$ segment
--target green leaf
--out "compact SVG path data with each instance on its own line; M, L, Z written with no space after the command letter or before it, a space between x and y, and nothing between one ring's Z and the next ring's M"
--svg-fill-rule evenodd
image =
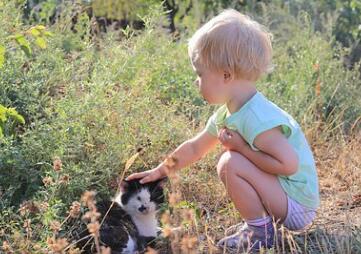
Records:
M40 31L35 27L31 27L33 28L30 28L29 32L35 37L37 37L41 35Z
M46 31L45 30L44 35L49 37L53 36L53 33L49 32L50 31Z
M38 26L33 27L40 31L45 30L45 26L41 25L36 25Z
M0 104L0 123L3 122L5 122L7 118L6 116L7 108Z
M5 61L5 47L1 45L0 46L0 67L1 69Z
M7 108L4 106L0 104L0 123L5 123L9 117L16 121L18 123L25 124L25 119L17 112L15 108Z
M22 45L20 47L28 57L30 57L32 53L30 46L26 46Z
M14 122L18 123L25 124L25 119L14 109L16 108L7 108L4 106L0 104L0 137L1 139L4 135L4 127L9 118L11 118Z
M25 124L25 119L13 108L8 108L7 113L7 115L13 119L17 122L23 124Z
M18 44L19 44L21 48L25 53L28 57L31 56L31 52L32 53L29 41L23 36L25 35L17 34L19 35L15 35L15 39Z
M47 46L47 44L44 38L40 37L37 37L35 41L35 42L40 48L45 49Z

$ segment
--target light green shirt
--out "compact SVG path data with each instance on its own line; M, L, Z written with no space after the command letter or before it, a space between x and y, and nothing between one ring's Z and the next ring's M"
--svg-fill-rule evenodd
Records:
M258 91L254 96L241 107L238 111L231 114L225 105L221 106L209 119L206 126L206 130L216 137L221 128L225 127L238 132L247 142L254 151L259 151L254 145L254 141L257 135L267 130L280 126L284 135L298 154L299 162L298 169L295 174L288 176L279 175L278 178L281 185L287 194L292 198L305 206L316 209L319 205L319 195L317 171L312 153L307 141L298 123L287 113L266 98Z

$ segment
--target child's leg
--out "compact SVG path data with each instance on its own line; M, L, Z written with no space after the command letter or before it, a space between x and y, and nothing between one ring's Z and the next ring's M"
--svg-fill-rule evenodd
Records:
M239 153L231 151L226 151L221 157L217 166L217 171L226 188L229 195L235 206L245 220L257 219L266 215L274 216L276 220L279 219L282 221L286 218L287 212L287 196L280 184L276 176L267 173L258 168L244 156Z
M253 225L261 226L267 224L271 227L270 220L272 216L277 220L283 221L286 217L287 213L287 195L283 190L276 176L267 173L258 168L244 156L237 152L227 151L221 157L217 166L217 171L226 188L229 195L235 206L247 223Z

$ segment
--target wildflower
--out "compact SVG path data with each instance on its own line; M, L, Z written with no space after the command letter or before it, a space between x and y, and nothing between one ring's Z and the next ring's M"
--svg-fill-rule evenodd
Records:
M72 246L68 251L68 254L80 254L81 252L79 248L75 248L75 250Z
M59 221L53 220L55 221L51 221L50 223L50 227L53 231L55 233L59 231L61 227L61 225Z
M172 234L172 228L168 227L170 226L165 226L167 227L164 227L162 231L163 235L163 236L167 238L168 237Z
M170 215L168 209L167 211L163 213L161 217L161 221L163 225L168 224L170 224Z
M14 242L21 242L23 239L23 235L21 234L19 233L21 232L15 231L13 235Z
M40 244L35 244L34 243L33 248L35 251L40 251L38 252L42 251L42 248Z
M47 202L40 202L38 205L40 211L43 212L44 212L48 209L49 205Z
M165 167L165 172L167 176L170 180L172 185L174 186L178 186L180 182L180 178L179 174L177 174L176 170L173 169L175 168L171 168Z
M168 177L173 180L173 178L176 178L177 176L175 169L176 164L177 166L178 160L174 155L171 155L167 157L164 162L165 170Z
M183 215L184 221L192 222L194 217L194 214L192 209L187 209L183 210Z
M70 177L69 175L65 174L66 175L62 175L59 180L60 185L61 184L65 184L65 185L69 183Z
M76 218L80 215L81 209L81 204L79 202L75 201L74 201L71 206L69 213L70 217L75 218Z
M49 247L53 252L57 253L61 253L62 251L68 244L67 240L65 238L61 238L55 239L55 237L52 237L47 239L47 243Z
M39 212L39 209L34 202L30 201L26 201L22 203L18 211L19 211L20 215L23 216L28 213L35 213Z
M14 253L11 247L7 241L3 241L2 250L6 253Z
M164 166L170 169L174 168L178 162L178 159L173 155L171 155L167 157L164 162Z
M184 252L187 253L191 252L196 247L197 239L198 238L194 237L186 235L186 236L183 237L181 243L181 247Z
M179 191L178 191L174 193L170 193L169 196L169 204L173 206L178 203L181 199L181 195Z
M30 219L26 219L23 224L23 228L26 228L30 227L31 223L31 220Z
M146 254L158 254L158 251L157 251L150 247L148 247L145 253Z
M85 213L82 218L84 220L90 221L94 221L98 219L101 215L101 214L96 211L89 211Z
M53 162L53 167L54 171L60 171L62 167L62 160L61 162L60 158L56 157Z
M82 203L88 206L88 208L90 204L94 203L94 198L96 194L96 192L94 191L85 191L82 196L81 199Z
M100 227L100 226L99 222L95 221L96 222L89 223L87 226L89 232L94 235L98 235Z
M314 63L316 64L312 64L314 65L312 66L314 70L315 71L317 71L315 72L319 71L319 67L320 67L318 62Z
M46 187L52 185L54 182L52 177L48 176L49 177L44 177L43 180L43 182Z

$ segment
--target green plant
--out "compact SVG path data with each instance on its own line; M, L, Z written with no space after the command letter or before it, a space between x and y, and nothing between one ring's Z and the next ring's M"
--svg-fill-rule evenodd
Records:
M10 135L14 134L14 129L15 125L19 123L21 124L25 124L25 121L23 117L13 108L7 108L0 104L0 139L5 135Z
M72 27L73 8L70 4L65 6L59 19L44 30L30 30L38 24L29 25L22 15L23 10L12 1L3 2L0 18L0 58L3 62L0 78L0 103L8 109L14 108L26 121L19 129L13 129L15 120L6 113L5 128L16 132L14 136L5 131L0 146L0 245L9 244L15 251L44 252L55 243L52 226L57 221L65 221L68 216L67 209L86 190L96 190L100 198L115 194L118 175L154 167L175 147L201 130L214 108L203 101L193 83L195 77L187 53L188 32L199 26L196 21L206 18L191 11L183 20L175 18L179 22L185 22L180 34L176 39L162 28L166 18L162 5L150 8L141 18L145 26L141 32L130 27L119 31L110 29L107 33L97 36L90 34L91 20L84 16ZM344 194L357 195L359 165L359 139L347 143L358 134L361 108L358 71L345 69L341 59L346 50L332 45L330 36L314 28L312 15L300 10L295 17L288 8L277 5L264 5L261 13L254 2L257 19L268 26L274 35L274 71L257 82L258 89L296 118L310 139L320 166L321 187L327 190L321 194L332 202L332 193L325 182L329 181L347 190ZM183 224L181 235L188 233L200 240L205 235L206 240L191 246L210 252L213 240L219 237L224 227L239 220L236 210L230 205L214 170L219 149L179 176L177 188L170 191L179 202L180 192L185 200L172 208L181 217L183 209L194 221L184 221L179 217L169 224L173 229ZM33 54L29 58L13 36L19 33L29 42ZM53 36L40 35L47 41L46 48L36 47L34 35L48 30ZM354 251L359 232L354 230L356 236L341 242ZM314 248L302 245L313 233L304 238L294 237L305 252ZM139 155L126 173L124 164L135 154ZM61 170L55 171L53 162L56 157L62 161ZM332 248L335 239L324 232L321 236L333 241L324 248ZM346 207L336 211L349 214L357 210ZM186 237L184 243L193 243L195 238ZM341 150L345 155L338 157ZM334 215L327 215L331 221Z

